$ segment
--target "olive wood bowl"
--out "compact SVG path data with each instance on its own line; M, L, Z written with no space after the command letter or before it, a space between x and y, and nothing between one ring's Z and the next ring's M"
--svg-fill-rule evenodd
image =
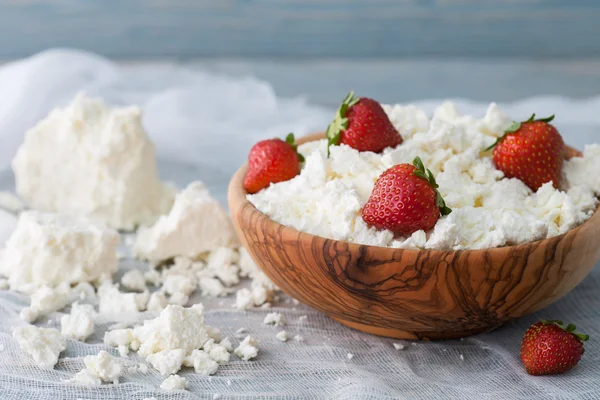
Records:
M600 258L600 208L583 224L562 235L521 245L479 250L463 250L455 251L399 249L362 245L315 236L277 223L256 209L246 198L243 182L247 169L246 163L232 177L228 191L228 201L235 228L243 244L262 271L286 293L349 327L378 335L404 339L447 339L463 337L491 330L510 320L542 309L565 295L584 279ZM302 143L324 137L322 132L297 140ZM568 157L580 155L579 151L569 148Z

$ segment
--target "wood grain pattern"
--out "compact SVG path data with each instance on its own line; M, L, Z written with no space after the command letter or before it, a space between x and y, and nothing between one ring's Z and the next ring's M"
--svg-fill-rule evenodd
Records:
M281 225L260 212L246 200L242 183L246 170L245 165L233 176L229 187L228 200L235 227L243 243L261 269L285 292L350 327L374 334L406 339L445 339L462 337L493 329L507 321L542 309L565 295L580 283L600 258L600 247L596 244L600 229L600 208L582 225L560 236L526 244L486 250L441 251L437 250L407 250L361 245L318 237ZM304 138L302 142L323 137L319 134Z
M496 0L492 1L468 0L249 0L0 0L0 58L20 57L52 47L75 47L118 58L197 57L340 57L344 58L439 57L520 57L530 58L599 57L600 51L597 40L600 35L600 7L598 0Z

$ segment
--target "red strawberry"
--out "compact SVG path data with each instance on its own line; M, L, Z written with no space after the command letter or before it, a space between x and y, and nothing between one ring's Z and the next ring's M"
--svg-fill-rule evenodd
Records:
M402 143L402 137L394 127L380 104L375 100L368 98L361 98L355 97L353 92L350 92L344 99L334 119L327 129L326 133L329 146L334 145L345 144L359 151L381 152L388 147L394 147Z
M251 149L248 158L248 171L244 180L244 187L249 194L255 193L267 187L272 183L282 182L291 179L300 173L300 163L304 161L303 156L297 152L297 147L294 143L294 136L291 132L286 138L286 141L276 138L262 141L254 145Z
M528 120L521 123L514 122L503 137L490 147L494 147L493 158L496 167L503 172L509 178L518 178L533 190L536 191L544 184L551 181L556 189L560 182L562 167L565 155L565 144L557 129L549 123L553 120L554 116L536 120L534 113Z
M380 175L369 198L362 211L362 218L366 223L379 229L388 229L400 235L409 235L419 230L429 230L435 225L440 215L446 215L451 212L437 190L438 186L430 170L426 170L420 158L416 157L412 165L408 164L395 165Z
M589 339L588 335L574 333L576 326L571 324L564 328L562 321L541 321L531 326L526 332L523 339L520 352L520 356L527 372L531 375L547 375L565 373L574 367L579 361L584 353L583 342Z

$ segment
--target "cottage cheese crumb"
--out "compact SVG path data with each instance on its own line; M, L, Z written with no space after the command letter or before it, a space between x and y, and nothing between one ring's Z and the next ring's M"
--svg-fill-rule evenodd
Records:
M219 368L219 364L211 358L209 354L202 350L194 350L191 354L184 359L184 365L188 367L193 367L196 373L206 376L215 374Z
M570 159L564 164L562 188L558 190L547 184L534 193L518 179L506 179L503 173L495 168L489 152L482 152L499 137L510 124L512 120L493 102L482 119L461 115L453 103L447 102L439 106L430 121L423 111L413 106L384 106L392 122L403 136L404 142L395 148L388 148L381 153L359 152L345 145L331 147L331 154L328 158L326 140L299 146L299 150L307 159L300 174L291 180L275 184L247 198L255 207L276 221L296 229L318 236L368 245L414 249L479 249L521 244L562 234L582 223L589 218L597 206L600 193L600 175L594 172L600 168L600 145L587 145L583 157ZM418 155L436 177L440 192L453 212L441 218L430 232L419 231L408 237L396 238L392 232L368 227L362 219L360 213L381 173L392 166L401 163L410 163ZM249 298L240 299L239 307L248 307Z
M140 229L134 248L135 254L141 258L153 260L163 260L178 256L184 256L192 259L196 258L201 254L222 247L234 247L238 242L230 219L219 202L212 197L204 185L200 182L193 182L183 191L177 195L173 207L168 215L160 218L153 227Z
M143 129L141 121L141 111L138 107L110 108L102 101L78 94L68 107L55 109L45 118L27 132L25 139L12 162L18 194L34 209L87 217L118 229L133 229L136 225L154 222L158 216L168 211L173 201L173 190L159 181L156 164L154 147Z
M284 316L280 313L274 312L266 315L263 321L263 324L275 326L275 327L285 325L286 321Z
M104 343L113 347L126 346L135 351L164 376L175 374L179 371L182 365L195 367L201 374L211 372L215 365L220 365L211 356L224 364L226 355L222 354L222 350L216 350L214 354L200 350L209 340L209 327L204 323L203 310L201 303L188 308L175 305L168 305L157 318L144 321L144 325L129 329L119 329L105 333ZM224 346L214 344L213 339L212 348L220 348Z
M118 383L120 377L123 373L123 367L120 362L105 351L101 351L97 356L90 355L85 357L84 362L87 372L89 375L98 377L102 382L111 383Z
M143 292L147 289L146 285L146 281L144 275L139 269L134 269L129 271L124 274L121 280L121 285L127 289L139 292Z
M234 351L235 355L241 359L245 361L249 361L251 359L255 358L258 354L258 343L252 336L247 336Z
M287 331L283 330L276 334L276 339L282 342L286 342L288 339L288 335Z
M349 360L353 359L354 355L352 353L348 353L347 356L347 357Z
M62 317L61 320L61 333L66 337L81 341L85 341L89 336L93 334L95 326L94 317L94 311L93 306L86 304L82 304L74 303L71 308L71 313Z
M225 339L221 340L219 344L225 348L228 352L232 352L233 351L233 347L231 341L230 342L229 338L223 338Z
M164 380L160 386L161 389L166 390L185 390L187 387L187 379L184 378L178 375L171 375L170 377Z
M66 349L66 340L58 330L51 328L41 328L31 325L20 326L13 329L13 337L22 349L29 354L40 367L51 370L58 361L59 354Z
M405 346L403 344L399 343L393 343L393 346L395 350L401 350L405 348Z
M166 308L169 302L166 296L161 292L153 292L150 296L147 306L147 311L161 312L165 308Z
M180 370L185 358L185 349L166 349L149 355L145 358L147 362L164 376L168 376L176 373Z
M113 284L110 282L104 282L98 290L99 300L99 312L102 314L127 313L144 311L148 302L150 295L148 291L141 293L129 293L121 292L118 287L118 284Z
M69 302L70 287L67 283L63 283L55 288L44 286L35 291L30 298L31 302L29 307L23 309L20 314L21 319L27 322L31 323L38 319L38 318L59 310L67 306Z

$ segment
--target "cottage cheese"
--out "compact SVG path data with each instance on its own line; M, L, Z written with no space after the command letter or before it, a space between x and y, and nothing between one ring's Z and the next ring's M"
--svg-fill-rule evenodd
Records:
M279 332L276 335L276 339L282 342L286 342L288 339L288 335L287 331L284 330Z
M63 283L75 284L81 282L95 281L111 276L117 269L116 247L119 243L119 236L117 232L99 225L93 224L87 220L34 211L26 211L20 215L17 226L7 243L0 262L0 274L8 277L11 290L30 292L45 285L53 288Z
M153 292L150 296L147 306L147 311L160 312L165 308L166 308L169 303L167 297L161 292Z
M18 194L34 209L84 216L102 222L111 227L119 229L131 229L140 224L152 223L160 215L168 211L173 201L173 189L161 183L158 177L154 147L141 125L141 110L135 106L123 108L110 108L103 101L79 95L65 108L57 108L26 133L25 141L19 149L12 163Z
M166 390L185 390L187 387L187 381L185 378L178 375L171 375L170 377L164 380L160 386L161 389Z
M200 182L193 182L187 188L177 195L174 205L169 214L160 218L152 227L140 229L134 248L134 253L140 258L152 260L163 260L178 256L183 256L193 259L197 258L203 253L222 247L234 247L238 242L230 219L219 202L212 197L204 185Z
M280 313L274 312L266 315L263 321L263 324L275 326L275 327L285 325L286 321L284 316Z
M477 249L519 244L562 234L588 219L597 206L600 193L600 145L586 146L583 158L574 158L564 164L562 188L558 190L548 183L534 193L518 179L508 179L494 167L490 152L484 153L484 149L494 142L511 124L511 119L495 104L491 104L482 119L461 115L453 103L447 102L438 107L430 121L423 111L413 106L384 106L392 122L403 136L404 142L395 148L388 148L381 153L359 152L345 145L331 147L331 156L327 157L327 145L325 140L300 146L299 150L307 159L300 174L291 180L275 184L247 198L255 207L275 220L290 227L319 236L369 245L418 249ZM368 227L362 219L360 213L381 173L397 163L410 163L418 155L437 178L440 192L453 212L439 220L430 232L419 231L408 237L395 237L392 232Z
M168 305L157 318L145 321L143 325L130 329L118 329L106 333L104 340L106 345L119 348L128 347L135 351L164 376L175 374L181 369L182 365L194 367L198 373L210 375L216 372L220 363L225 363L228 359L222 351L229 352L224 344L215 344L208 334L215 330L204 324L203 307L200 303L188 308L176 305ZM206 350L200 350L210 341Z
M186 357L184 361L184 365L188 367L193 367L196 373L206 376L212 375L216 373L219 367L219 365L216 361L212 359L208 353L202 350L194 350L190 355Z
M30 301L30 306L23 309L20 314L21 319L27 322L31 323L38 319L38 318L59 310L65 307L69 304L70 288L67 283L63 283L55 288L44 286L35 291L31 296Z
M150 295L148 291L142 293L122 292L119 289L118 284L113 284L109 281L105 281L98 289L99 301L99 312L102 314L112 314L137 312L144 311L149 300Z
M92 305L73 303L70 314L64 315L61 319L61 333L66 337L81 341L85 341L94 331L95 326L94 317L94 309Z
M103 382L117 384L124 370L122 365L120 362L105 351L101 351L97 356L89 355L84 358L84 363L86 367L75 375L75 377L69 382L87 385L99 385Z
M66 340L57 329L49 328L41 328L31 325L20 326L13 329L13 336L21 348L30 355L39 366L45 369L53 369L54 365L58 362L59 354L66 349Z
M143 273L138 269L132 269L124 274L121 280L121 285L127 289L139 292L143 292L147 289L146 284L146 280Z
M252 337L248 335L240 344L234 351L235 355L241 359L245 361L249 361L251 359L255 358L258 354L258 344L257 340Z

